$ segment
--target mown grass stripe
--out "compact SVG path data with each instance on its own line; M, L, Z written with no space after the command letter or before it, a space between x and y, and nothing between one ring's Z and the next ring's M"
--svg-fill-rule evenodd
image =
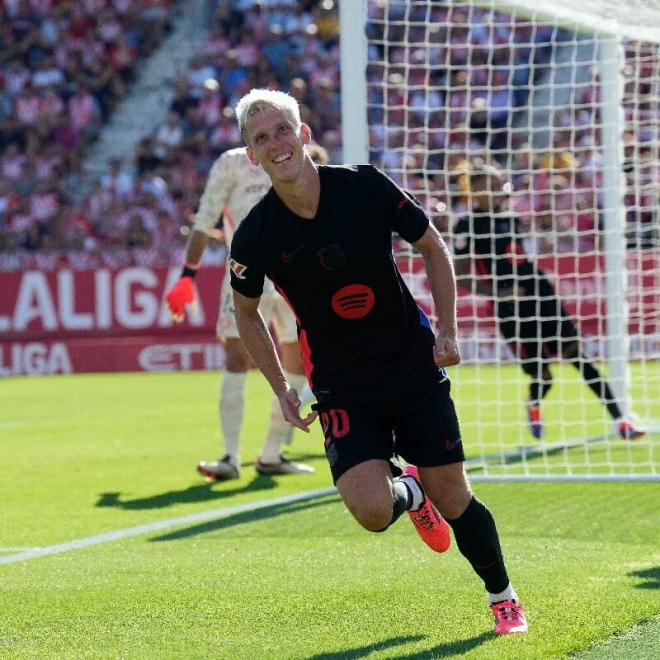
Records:
M126 528L74 540L59 544L28 550L4 557L0 557L0 565L14 563L51 555L58 554L86 547L110 542L134 536L170 528L175 526L207 521L228 516L317 498L333 494L337 490L333 487L318 490L314 490L276 498L270 498L254 502L211 510Z
M635 660L656 660L658 656L658 645L660 638L660 618L641 623L624 632L611 637L586 650L570 656L573 660L610 660L614 658L635 658Z

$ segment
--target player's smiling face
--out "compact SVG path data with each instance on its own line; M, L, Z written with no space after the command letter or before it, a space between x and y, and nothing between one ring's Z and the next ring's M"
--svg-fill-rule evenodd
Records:
M272 181L288 182L296 180L302 172L304 160L304 145L309 142L310 132L306 124L302 124L297 130L294 122L283 110L271 109L263 112L258 112L249 117L246 122L246 130L249 146L247 150L248 156L253 164L260 164Z

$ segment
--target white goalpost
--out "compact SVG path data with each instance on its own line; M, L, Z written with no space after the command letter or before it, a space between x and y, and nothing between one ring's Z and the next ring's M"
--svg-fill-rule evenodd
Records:
M530 385L510 347L499 334L490 299L460 289L458 305L462 363L451 371L471 470L475 479L611 479L660 480L660 0L544 0L340 0L343 154L345 162L373 162L416 196L451 246L457 221L470 216L468 174L480 162L500 170L509 194L509 216L516 216L527 255L544 271L582 335L584 352L608 382L621 414L648 432L636 440L621 439L605 406L568 362L552 357L553 387L542 404L543 434L537 439L529 433L525 404ZM419 304L434 313L421 261L403 242L395 241L398 262Z

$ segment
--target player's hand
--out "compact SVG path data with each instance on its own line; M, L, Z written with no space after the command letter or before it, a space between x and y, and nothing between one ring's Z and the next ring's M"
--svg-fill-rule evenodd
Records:
M295 389L289 388L284 394L278 397L283 415L285 420L293 426L302 430L308 434L310 431L309 427L317 417L318 413L314 411L310 412L304 419L300 415L301 402Z
M173 320L177 323L183 322L185 316L185 306L195 304L196 298L192 277L184 276L178 280L166 294L165 298L168 310Z
M455 365L460 362L460 356L457 338L455 335L443 334L437 334L434 347L434 356L435 362L438 367L445 367Z

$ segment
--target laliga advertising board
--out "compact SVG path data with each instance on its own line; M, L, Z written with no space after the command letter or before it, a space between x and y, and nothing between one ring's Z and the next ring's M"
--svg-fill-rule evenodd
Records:
M32 271L0 273L0 376L119 371L163 371L222 368L224 350L215 337L215 326L218 310L218 292L225 268L208 266L201 270L196 280L199 297L197 309L180 325L174 324L162 302L165 290L179 277L180 268L131 267L119 269Z
M180 326L173 323L163 303L164 292L179 278L180 268L129 267L116 269L102 268L83 270L0 272L0 376L123 371L166 371L222 368L225 353L214 335L224 267L206 266L201 268L195 280L199 298L198 308ZM605 331L603 320L605 312L603 266L594 255L542 257L538 262L554 281L570 314L576 317L590 353L597 351ZM464 362L489 362L512 359L508 349L498 336L488 299L468 295L460 290L457 304L462 358ZM637 342L653 342L657 332L655 310L660 277L655 256L631 252L628 256L628 281L635 295L630 297L630 332ZM430 294L420 259L402 260L398 265L418 302L429 313ZM645 347L632 344L631 355L646 353Z

